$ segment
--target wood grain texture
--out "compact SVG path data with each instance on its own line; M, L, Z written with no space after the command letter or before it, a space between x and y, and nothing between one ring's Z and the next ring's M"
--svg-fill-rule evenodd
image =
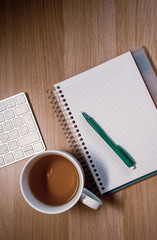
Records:
M8 0L4 1L0 0L0 100L23 91L28 95L48 150L55 149L70 151L68 144L47 99L46 90L56 83L106 61L135 47L144 46L148 51L154 66L157 66L157 0L130 1L126 0L55 0L27 0ZM44 215L30 208L24 200L20 192L19 181L21 171L27 159L0 170L0 240L21 240L36 239L47 240L51 239L60 240L110 239L117 240L153 240L157 239L157 231L156 227L157 217L157 193L156 189L157 177L155 176L104 198L102 208L98 211L94 211L79 203L69 211L59 215Z

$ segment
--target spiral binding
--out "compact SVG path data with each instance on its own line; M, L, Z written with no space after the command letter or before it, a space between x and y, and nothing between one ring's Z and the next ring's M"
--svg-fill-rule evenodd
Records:
M48 97L50 100L50 102L55 113L67 139L73 154L80 163L84 171L85 175L85 187L86 187L91 191L97 195L101 194L100 193L99 189L93 176L90 169L88 164L90 164L97 179L98 183L102 190L104 190L103 184L101 180L89 153L81 135L78 128L71 111L66 100L62 91L58 85L56 88L52 88L48 90L47 91ZM58 96L56 95L59 94ZM61 101L59 100L62 99Z

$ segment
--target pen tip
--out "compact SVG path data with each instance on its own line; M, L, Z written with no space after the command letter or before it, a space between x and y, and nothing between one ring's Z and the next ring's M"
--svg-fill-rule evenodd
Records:
M89 118L87 114L84 112L82 112L83 117L86 119L88 119Z

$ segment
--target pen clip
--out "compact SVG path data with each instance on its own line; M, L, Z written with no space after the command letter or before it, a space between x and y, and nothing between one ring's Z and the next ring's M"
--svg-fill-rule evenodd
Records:
M131 163L131 164L135 165L135 161L134 160L131 156L124 148L119 145L117 145L117 147L121 152Z

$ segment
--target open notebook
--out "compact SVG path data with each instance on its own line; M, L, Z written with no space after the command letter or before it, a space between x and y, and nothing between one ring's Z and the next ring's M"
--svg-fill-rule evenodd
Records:
M142 177L152 173L157 170L157 110L131 53L132 52L128 52L107 62L59 83L54 86L53 93L59 104L59 108L63 114L67 124L80 151L84 156L93 176L97 186L101 194L111 191ZM123 162L95 131L91 127L82 116L81 112L84 112L93 117L96 122L100 125L116 144L121 146L130 153L136 163L136 169L133 170L127 167Z

